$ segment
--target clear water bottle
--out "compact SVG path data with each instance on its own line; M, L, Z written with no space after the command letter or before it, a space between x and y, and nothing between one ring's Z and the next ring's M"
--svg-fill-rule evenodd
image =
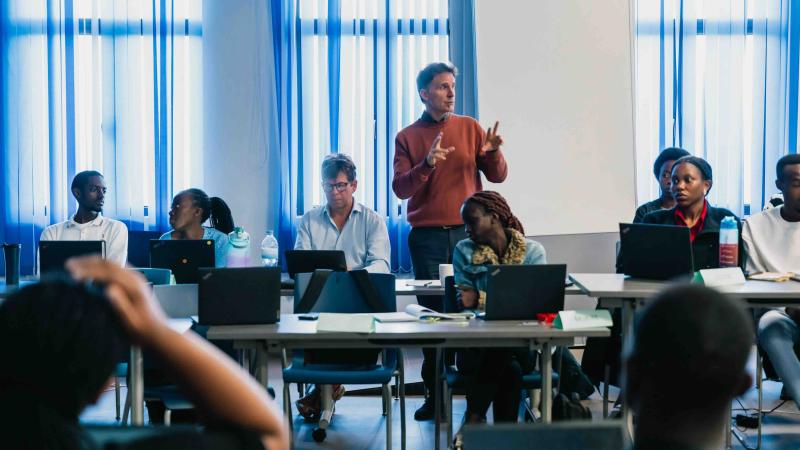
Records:
M229 246L227 258L227 267L245 267L249 266L250 240L249 234L241 227L235 227L233 231L228 234L229 242Z
M261 249L262 265L266 267L274 267L278 265L279 253L279 249L278 242L274 235L273 230L267 230L265 238L261 241Z
M735 267L739 265L738 257L739 251L739 234L736 219L731 216L727 216L722 221L720 226L719 241L719 267Z

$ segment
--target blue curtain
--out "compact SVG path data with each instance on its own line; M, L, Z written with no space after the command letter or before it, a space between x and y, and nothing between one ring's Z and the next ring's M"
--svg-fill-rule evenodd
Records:
M710 201L741 215L759 211L774 191L774 163L784 154L797 152L797 126L800 41L800 8L789 0L768 0L747 2L739 0L702 1L698 0L641 0L636 2L636 112L637 196L640 203L658 196L658 184L652 175L652 164L661 148L679 146L707 159L715 170L714 184L709 197Z
M0 175L4 188L0 196L0 240L23 244L21 260L23 274L32 273L38 239L45 226L67 220L77 209L68 186L78 171L93 169L103 173L109 189L103 214L124 221L131 230L167 228L167 210L173 191L198 181L193 174L202 163L200 110L202 99L200 82L202 5L200 0L159 0L128 2L109 0L4 0L0 5Z
M349 154L357 165L359 185L355 198L386 217L392 248L392 269L398 271L411 271L407 242L409 226L405 218L406 205L395 197L391 189L394 139L398 131L418 118L424 109L416 90L415 79L419 70L430 62L450 59L448 31L448 0L326 0L307 2L296 0L271 0L269 4L272 29L273 85L275 93L275 118L269 125L273 142L270 148L280 152L280 165L276 165L271 176L273 186L280 191L280 200L272 211L279 223L279 245L284 249L293 248L296 221L308 209L324 202L321 186L320 163L326 153L337 152Z
M477 69L477 58L475 0L450 0L448 9L450 26L450 37L449 48L452 62L459 69L456 83L458 88L458 98L455 109L457 114L466 115L479 119Z

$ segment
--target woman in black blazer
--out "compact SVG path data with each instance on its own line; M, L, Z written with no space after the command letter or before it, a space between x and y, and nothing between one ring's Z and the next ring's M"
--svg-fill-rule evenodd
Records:
M672 170L671 192L676 201L676 206L671 209L656 211L646 215L642 223L686 226L691 229L691 234L694 264L694 270L719 268L719 235L721 222L727 216L732 216L736 220L739 231L739 266L744 268L743 246L741 235L741 221L728 209L714 207L708 204L706 197L713 184L711 166L702 158L695 156L683 156L674 163Z

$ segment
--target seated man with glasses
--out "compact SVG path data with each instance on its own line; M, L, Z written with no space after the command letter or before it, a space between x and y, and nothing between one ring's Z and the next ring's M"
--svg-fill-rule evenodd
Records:
M353 194L357 190L356 168L351 158L343 154L329 154L324 159L321 167L322 177L322 186L326 199L326 204L314 208L304 214L298 225L295 250L342 250L345 254L348 270L364 269L373 273L388 273L390 269L390 245L388 231L383 218L373 210L355 201ZM299 413L308 419L318 416L320 409L320 389L315 388L310 393L296 402ZM338 400L344 393L344 386L336 385L333 390L334 400Z

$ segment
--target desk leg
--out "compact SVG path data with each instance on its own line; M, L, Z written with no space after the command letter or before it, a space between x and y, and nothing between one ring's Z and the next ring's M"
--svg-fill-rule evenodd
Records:
M129 383L129 387L131 400L132 422L133 425L140 426L144 424L143 415L143 388L143 361L141 348L137 346L132 346L130 352L130 365L131 379Z
M439 450L441 447L441 436L440 432L441 418L442 388L441 383L443 382L441 378L442 374L442 350L440 347L436 347L435 358L435 379L433 397L434 395L435 409L435 428L434 432L435 436L435 450Z
M542 374L542 410L541 412L543 423L547 424L552 422L552 409L551 405L552 401L552 361L551 344L549 341L545 341L542 345L541 350Z
M268 358L266 344L260 343L256 350L257 375L257 379L264 389L269 389L268 375Z
M633 345L634 331L633 321L634 309L634 303L638 300L632 299L622 299L622 322L621 326L622 338L622 355L626 354ZM632 435L632 418L630 417L628 405L624 396L622 396L620 405L623 422L627 425L629 433Z

